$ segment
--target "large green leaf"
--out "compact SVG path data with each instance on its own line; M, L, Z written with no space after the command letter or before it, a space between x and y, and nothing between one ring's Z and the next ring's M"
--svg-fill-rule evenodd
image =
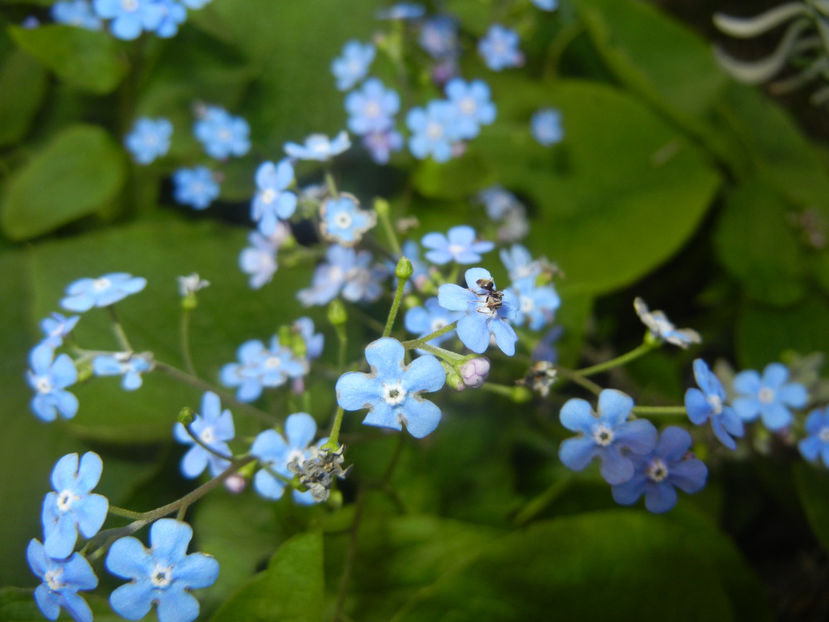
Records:
M31 29L14 26L9 27L11 35L18 45L53 71L58 77L78 87L99 94L108 93L114 90L126 74L128 66L118 41L106 32L88 30L71 26L50 24Z
M34 117L38 110L47 86L46 73L40 65L26 53L20 50L16 50L8 55L0 67L0 93L15 94L0 98L0 119L4 120L0 126L0 146L12 144L16 142L26 134Z
M78 124L65 128L59 133L10 178L4 194L0 222L5 233L13 239L27 239L47 232L97 210L117 195L124 181L125 173L124 157L121 151L104 130L98 127Z

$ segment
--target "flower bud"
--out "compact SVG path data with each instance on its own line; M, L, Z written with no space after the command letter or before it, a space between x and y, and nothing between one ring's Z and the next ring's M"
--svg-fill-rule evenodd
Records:
M377 198L374 202L374 209L378 215L382 217L388 215L390 211L390 206L387 200L381 198Z
M188 407L184 407L179 411L177 419L180 423L186 427L190 425L194 421L194 417L192 409Z
M411 262L406 256L402 256L399 260L396 266L395 271L395 276L399 279L408 279L413 273L413 267Z
M337 326L345 324L347 320L347 316L345 307L339 299L335 299L328 305L328 320L332 325Z
M475 357L464 362L459 369L460 376L465 386L471 388L479 388L488 377L490 370L490 361L485 357Z
M224 480L224 487L232 494L239 494L246 488L247 480L243 476L238 473L233 473Z

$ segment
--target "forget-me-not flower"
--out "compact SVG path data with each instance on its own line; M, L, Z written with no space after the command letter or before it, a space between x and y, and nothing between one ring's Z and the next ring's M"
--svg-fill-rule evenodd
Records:
M286 482L275 475L279 475L290 481L295 476L288 466L294 459L302 463L309 455L309 446L313 440L317 429L316 423L311 415L302 412L289 415L286 419L284 428L287 439L273 429L264 430L256 438L251 448L251 455L255 456L263 467L254 475L253 484L255 490L262 496L268 499L276 500L282 498ZM294 500L300 503L307 503L308 492L293 491Z
M362 43L356 40L349 40L344 46L340 56L334 59L331 64L331 71L336 79L337 90L345 91L350 89L367 75L370 66L375 56L376 50L372 43Z
M441 265L453 261L460 264L469 264L479 262L482 254L490 251L495 247L493 242L482 240L477 240L477 235L474 229L467 225L461 225L450 228L446 235L436 232L426 233L420 243L428 250L425 254L426 259L435 264Z
M232 155L237 157L245 155L251 147L249 137L250 129L246 120L241 117L231 115L223 108L216 106L207 106L199 119L195 123L193 129L195 136L203 145L207 154L215 159L224 159Z
M477 196L478 200L483 204L486 212L490 219L494 221L500 221L511 211L517 208L524 208L519 200L510 192L499 185L495 185L487 188L479 192Z
M349 137L345 131L342 131L332 139L323 134L312 134L307 137L304 144L300 145L296 143L290 142L284 144L284 149L289 157L301 160L326 161L346 151L351 145Z
M132 580L113 591L109 599L112 609L119 615L130 620L138 620L148 614L153 604L157 605L159 622L193 622L199 615L199 603L189 591L213 585L219 573L219 564L212 556L201 553L186 554L193 532L187 523L168 518L162 518L153 523L150 529L150 550L146 549L138 539L130 536L121 538L112 545L106 557L106 567L114 575Z
M102 495L90 493L99 482L103 467L102 459L95 452L86 452L80 459L77 453L68 454L59 459L52 471L50 480L54 490L46 495L43 504L41 517L44 533L44 551L52 558L66 558L72 553L79 533L88 539L98 533L106 518L109 505L107 498Z
M807 460L814 462L819 459L823 461L824 466L829 467L829 405L822 410L818 408L810 412L805 421L805 429L808 436L798 442L798 448L802 456Z
M478 43L478 51L488 68L497 71L522 65L525 57L518 47L519 38L516 32L499 24L494 24L488 30L486 34Z
M683 329L676 329L674 325L661 310L649 311L648 307L642 299L637 297L634 301L634 307L637 314L653 336L661 341L670 343L679 347L684 348L693 343L701 343L701 338L699 334L692 329L687 328Z
M404 325L406 330L416 335L420 338L437 331L459 320L464 314L459 311L450 311L440 306L437 298L433 297L426 300L423 306L417 306L407 310L404 319ZM429 345L439 345L453 336L451 331L429 340Z
M136 120L131 131L125 138L125 145L137 163L148 164L167 153L170 147L170 139L173 127L169 120L162 118L154 119L145 117Z
M172 178L174 185L174 198L179 203L190 206L198 210L206 209L215 198L219 197L219 185L208 168L204 166L197 166L192 168L181 168L175 171Z
M541 262L533 260L529 251L523 245L515 244L508 249L503 247L499 252L499 256L510 277L513 281L517 281L531 277L536 277L542 273Z
M65 389L77 381L77 371L71 358L66 354L61 354L54 358L54 350L47 344L40 344L30 351L30 369L27 374L27 378L30 385L36 392L31 402L31 407L36 416L43 421L54 421L58 414L67 419L74 417L78 409L78 401L76 397Z
M142 30L153 31L157 29L164 16L163 10L155 0L93 0L93 7L99 17L112 20L110 24L110 30L115 37L125 40L134 40L141 34Z
M694 376L700 388L690 388L686 390L684 402L690 420L696 425L702 425L710 419L712 429L717 438L729 449L736 449L736 443L733 437L742 437L744 432L742 421L733 408L725 403L726 395L723 385L702 359L696 359L693 363Z
M152 360L150 354L139 354L128 352L119 352L121 353L97 355L93 360L93 372L99 376L122 375L122 388L127 391L134 391L142 386L142 373L152 370Z
M598 400L598 412L594 414L589 403L581 398L572 398L565 403L560 412L560 421L564 427L582 435L564 440L559 449L559 458L568 469L582 471L597 457L601 460L600 470L603 478L611 485L617 485L630 480L636 471L631 454L645 455L652 451L656 445L657 431L653 424L643 419L628 421L635 403L629 396L615 389L601 390Z
M384 164L388 163L391 153L401 150L403 146L403 137L399 132L393 129L379 132L370 132L362 137L362 144L369 152L374 162L378 164Z
M517 302L513 293L508 290L500 291L496 289L491 274L485 268L471 268L466 271L465 278L468 290L452 283L444 284L439 288L438 299L441 306L452 311L461 311L466 314L458 321L457 331L458 336L466 347L477 353L483 353L490 344L490 336L494 337L497 345L506 355L511 356L515 353L516 334L509 322L515 315Z
M109 273L97 278L83 278L70 283L65 292L65 297L59 302L64 309L76 312L84 312L94 307L103 307L108 306L144 289L147 282L144 277L135 277L127 273Z
M543 146L548 146L560 142L563 137L563 130L561 124L561 115L559 111L552 108L544 108L536 111L531 118L531 131L534 138Z
M468 83L459 78L453 78L446 86L446 94L450 102L455 106L457 113L458 131L460 138L469 139L478 135L481 125L490 125L496 118L496 109L490 98L490 89L482 80L475 80Z
M239 257L239 266L243 272L250 275L249 286L254 289L258 289L270 281L278 267L277 260L277 251L290 236L290 229L286 223L278 221L273 232L270 236L265 236L256 231L249 233L248 238L249 246L242 250Z
M433 100L428 103L425 109L418 107L411 109L407 115L406 123L412 134L408 140L409 149L416 158L424 159L430 156L437 162L446 162L452 157L452 144L460 139L458 124L458 113L455 106L447 101Z
M708 471L704 463L697 458L687 455L692 443L691 435L681 427L669 426L663 430L653 451L646 455L631 454L629 458L634 464L635 472L629 481L612 486L612 494L615 501L623 505L632 505L644 494L646 508L653 513L663 513L673 508L677 501L676 487L689 494L695 493L705 487Z
M337 245L331 245L326 252L326 261L319 265L315 270L311 287L297 291L297 297L304 306L327 304L342 292L342 297L351 302L365 301L370 303L382 295L382 280L388 273L382 266L372 264L371 252L363 250L358 252L353 249Z
M176 0L156 0L162 11L162 18L159 24L155 30L156 35L163 38L171 38L177 34L179 25L185 22L187 15L186 8Z
M40 324L41 329L44 334L44 338L41 343L45 344L54 349L60 347L63 343L63 339L72 331L79 320L81 316L76 316L66 317L59 313L53 312L50 317L43 319Z
M188 478L198 477L208 467L212 478L220 474L230 465L229 461L218 456L220 454L230 457L232 453L227 443L234 438L235 433L232 415L228 409L222 410L219 396L209 390L203 394L200 413L195 413L194 418L189 427L191 432L200 440L203 445L198 444L180 421L174 427L174 437L177 442L192 445L182 459L180 467L183 475ZM205 446L214 451L208 451Z
M57 620L62 607L77 622L92 622L93 614L87 603L77 592L84 590L91 590L97 587L98 580L88 561L78 553L74 553L66 559L55 559L48 555L39 541L32 538L27 548L27 560L32 572L43 581L34 591L34 598L39 609L48 620Z
M808 403L808 393L804 385L794 382L788 382L789 371L782 363L771 363L765 367L762 377L756 370L746 370L738 373L734 379L734 388L740 395L733 400L732 405L737 414L744 420L751 421L760 416L765 426L770 430L775 431L785 427L793 420L790 408L800 409Z
M263 162L257 169L255 176L257 191L252 201L251 208L251 218L256 222L259 229L263 235L268 236L272 235L276 229L278 221L290 218L296 209L297 199L295 193L286 190L294 180L294 170L289 159L284 159L276 164L269 161Z
M362 238L363 234L375 226L376 222L376 213L359 209L359 203L356 197L346 193L342 193L335 197L330 197L323 202L320 208L321 223L320 230L325 239L346 246L352 246L358 243Z
M366 359L371 368L371 373L348 372L340 376L336 384L337 402L343 409L349 411L369 409L363 424L400 430L404 427L414 438L423 438L436 428L441 418L441 411L435 404L421 397L419 393L438 391L445 383L445 372L439 360L431 355L424 355L414 359L410 365L404 365L405 347L394 338L384 337L369 344L365 350Z
M53 20L57 23L75 26L89 30L101 30L102 26L102 22L100 18L93 10L90 0L60 0L51 6L50 13Z
M237 351L238 363L227 363L220 371L220 379L225 386L237 387L237 400L248 402L257 399L265 387L271 388L280 386L286 383L288 378L299 378L308 372L307 361L297 359L291 349L281 345L278 336L274 334L267 349L260 340L250 340L242 344Z
M458 39L457 24L454 19L446 15L438 15L423 22L418 38L419 45L431 56L436 59L440 59L457 55L459 46Z
M391 128L394 115L398 112L400 103L399 95L392 89L387 89L379 79L369 78L359 90L352 91L345 99L345 108L349 115L348 128L357 135L363 135L374 132L382 132Z
M536 276L529 276L514 282L510 288L518 301L514 322L518 326L524 325L525 319L530 330L539 330L544 326L552 322L556 311L560 305L560 299L552 285L540 286L536 285Z

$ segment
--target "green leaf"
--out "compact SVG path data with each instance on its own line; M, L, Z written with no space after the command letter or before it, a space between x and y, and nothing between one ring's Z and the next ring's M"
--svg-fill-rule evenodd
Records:
M0 126L0 147L16 143L26 134L34 117L38 111L47 86L46 73L38 62L22 51L16 50L7 56L0 69L0 93L15 94L0 98L0 118L3 122Z
M273 557L267 569L250 581L232 598L226 602L212 618L212 622L235 622L241 619L250 622L278 620L282 622L312 622L322 619L322 609L324 592L322 536L314 532L298 534L283 544Z
M39 610L33 598L32 590L12 587L4 587L0 589L0 622L37 622L43 619L43 615Z
M470 150L461 157L453 159L445 163L438 163L430 158L419 164L413 173L413 182L416 189L423 195L430 198L453 199L464 199L495 182L496 178L495 172L487 160L476 151Z
M125 167L123 153L104 130L98 127L78 124L66 128L59 133L9 179L5 192L0 219L4 232L10 237L17 240L27 239L47 232L99 209L118 194L125 179Z
M798 494L807 518L813 532L819 541L824 551L829 551L829 474L820 466L799 462L793 466L794 474L794 479Z
M99 94L109 93L116 88L127 72L128 65L122 53L119 43L109 34L103 31L93 31L65 25L45 25L34 29L11 26L9 30L13 38L20 47L39 60L63 80L83 89Z
M805 294L804 280L805 264L802 247L794 231L787 221L788 209L779 197L760 182L742 184L726 194L724 207L720 216L714 238L719 259L730 273L740 280L749 296L763 302L784 306L795 302Z

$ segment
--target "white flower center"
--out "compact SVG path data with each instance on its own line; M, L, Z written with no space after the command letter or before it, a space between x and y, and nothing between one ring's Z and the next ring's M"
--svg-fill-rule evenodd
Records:
M172 566L163 566L157 563L151 574L151 581L154 587L159 588L166 588L172 581Z
M373 101L369 101L365 106L364 113L366 117L372 118L376 118L380 116L382 112L380 106L377 102Z
M656 458L651 461L646 470L647 477L656 483L663 481L668 475L668 470L667 466L662 459Z
M476 109L476 103L474 99L470 97L466 97L459 103L459 107L462 112L467 115L471 115L475 113Z
M385 402L390 405L397 405L403 402L406 397L406 392L398 381L397 383L390 384L383 384L382 389L382 396Z
M328 142L321 141L314 144L311 148L311 150L319 154L325 154L328 150Z
M430 122L426 128L425 133L429 139L434 141L442 138L444 131L442 125L436 122Z
M74 501L80 498L67 489L60 492L56 504L60 512L66 512L70 510Z
M216 439L212 426L204 429L199 436L200 440L205 444L209 444L215 441Z
M334 222L337 227L343 229L347 229L351 227L352 223L352 218L349 212L341 211L334 215Z
M712 410L712 415L718 415L722 412L723 408L722 400L719 396L711 394L706 397L706 400L710 406Z
M331 266L329 274L330 280L336 282L341 280L345 277L345 273L341 267L337 266Z
M276 192L270 188L265 188L261 193L261 199L263 203L270 204L275 200L277 196Z
M204 193L204 187L202 183L200 182L194 182L191 186L190 191L191 189L191 194L196 195L200 195Z
M62 568L58 568L56 569L51 569L46 572L44 576L44 580L47 584L50 590L55 591L60 591L64 586L61 579L63 572Z
M760 402L767 404L772 403L775 399L775 392L771 389L767 387L762 387L758 392L757 397Z
M604 424L598 424L593 431L593 440L599 445L605 447L611 444L615 438L612 430Z
M818 437L820 441L825 443L829 443L829 426L826 426L821 429L818 434Z
M94 280L93 285L93 289L98 292L104 291L111 286L111 281L106 278L100 278Z
M429 332L435 332L447 326L448 322L443 318L436 318L432 320L430 328L432 330Z
M464 246L457 244L451 244L447 247L449 252L452 256L456 257L465 250Z
M133 12L137 10L139 6L139 0L121 0L121 6L124 11L129 12Z
M522 312L526 314L531 312L534 308L534 303L532 299L526 296L522 296L520 299L520 308Z
M228 142L230 141L232 137L231 133L227 128L223 128L218 132L218 136L220 140L224 142Z
M35 382L35 387L38 392L42 394L47 394L53 391L53 386L49 377L47 376L39 376Z
M274 356L272 356L267 358L264 362L264 366L269 369L278 368L281 364L281 358Z

